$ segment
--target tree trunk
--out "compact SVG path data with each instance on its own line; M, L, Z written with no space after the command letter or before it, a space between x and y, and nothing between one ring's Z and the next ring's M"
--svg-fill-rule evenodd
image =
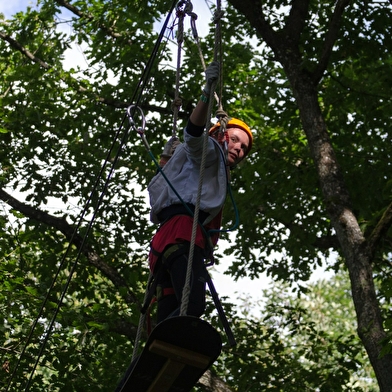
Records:
M357 317L358 333L363 343L375 372L381 391L392 391L392 355L387 355L380 358L382 344L386 336L383 326L379 304L377 300L374 284L371 265L372 261L367 242L351 209L349 194L347 190L334 153L318 103L317 94L314 88L304 85L295 93L300 112L301 119L317 169L327 211L338 238L350 277L353 300Z
M290 84L299 109L301 121L318 174L326 209L336 233L350 276L353 300L357 317L358 333L368 354L382 392L392 392L392 355L380 356L383 341L386 337L382 321L380 308L376 296L371 265L374 252L373 239L368 242L361 231L357 220L351 208L349 193L343 179L318 101L317 86L327 66L333 46L339 34L341 17L351 0L337 0L325 38L323 52L314 71L310 72L303 69L304 57L300 50L301 35L306 25L308 17L309 0L293 1L285 26L279 31L273 30L263 10L264 6L260 0L228 0L232 5L247 18L257 33L273 51L277 60L283 67Z

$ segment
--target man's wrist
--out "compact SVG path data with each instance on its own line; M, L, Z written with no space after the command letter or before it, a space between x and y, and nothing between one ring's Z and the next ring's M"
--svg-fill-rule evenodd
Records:
M205 103L208 103L209 99L209 95L205 90L204 88L202 91L201 97L200 95L200 100Z
M196 137L200 137L203 134L204 130L204 125L202 126L198 126L192 123L192 122L189 118L186 128L186 132L192 136Z

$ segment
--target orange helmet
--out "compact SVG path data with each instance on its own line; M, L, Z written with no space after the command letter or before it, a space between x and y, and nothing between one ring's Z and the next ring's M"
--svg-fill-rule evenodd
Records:
M247 154L249 153L252 147L253 140L253 136L251 131L248 125L242 121L238 119L235 118L231 118L228 122L226 126L226 129L233 128L237 128L241 129L247 133L249 139L249 143L248 147ZM220 125L219 121L218 123L211 127L209 131L209 135L212 135L215 131L219 129Z

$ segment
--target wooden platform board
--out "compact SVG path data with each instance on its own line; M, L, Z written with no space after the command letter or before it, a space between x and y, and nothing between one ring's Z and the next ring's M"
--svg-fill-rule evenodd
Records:
M219 333L207 322L195 317L187 316L180 316L167 319L156 326L149 337L141 355L136 362L130 366L124 379L117 388L115 392L189 392L206 370L210 367L220 354L222 346L222 342Z

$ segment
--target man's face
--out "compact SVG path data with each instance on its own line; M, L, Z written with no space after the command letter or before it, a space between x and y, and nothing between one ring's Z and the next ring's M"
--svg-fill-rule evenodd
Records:
M249 138L246 132L239 128L227 128L229 142L228 143L228 162L229 166L234 166L240 162L245 156L248 150L249 146Z

